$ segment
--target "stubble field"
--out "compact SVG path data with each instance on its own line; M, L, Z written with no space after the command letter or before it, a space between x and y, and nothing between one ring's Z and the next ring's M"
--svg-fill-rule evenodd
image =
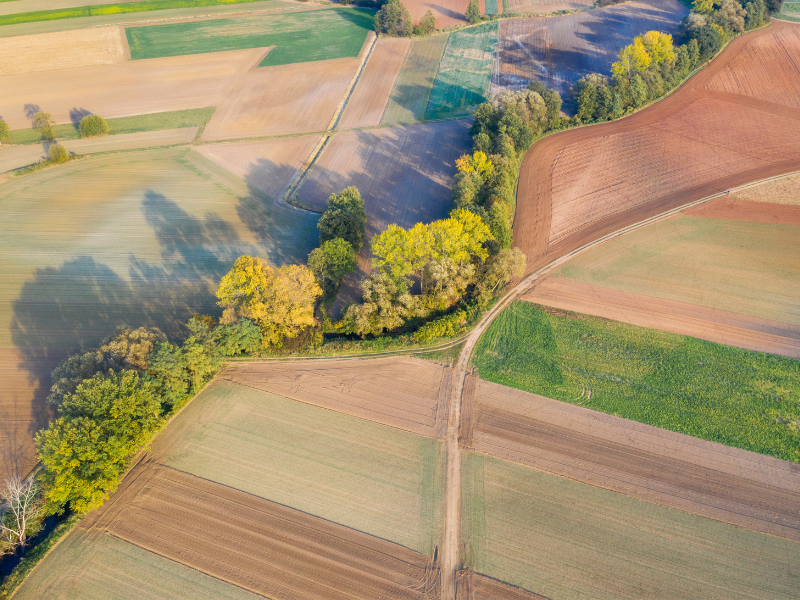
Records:
M587 10L593 7L596 1L592 0L502 0L504 12L518 13L549 14L564 11L572 11Z

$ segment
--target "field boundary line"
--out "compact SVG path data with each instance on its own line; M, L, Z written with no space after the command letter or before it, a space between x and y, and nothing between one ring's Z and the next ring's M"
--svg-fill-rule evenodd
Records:
M368 61L372 54L377 43L378 37L374 32L368 32L368 40L371 34L373 34L369 48L362 59L349 85L328 126L327 131L331 131L335 130L357 85L360 80Z
M319 214L319 212L304 208L291 202L293 198L305 182L311 170L332 138L334 136L325 133L312 151L310 155L303 165L297 172L279 201L281 203L291 207L308 213Z

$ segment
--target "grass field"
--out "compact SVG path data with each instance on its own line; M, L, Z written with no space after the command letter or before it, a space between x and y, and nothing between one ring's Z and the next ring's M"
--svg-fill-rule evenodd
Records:
M453 33L449 37L430 96L426 111L427 118L438 118L462 112L468 107L482 103L487 100L492 72L494 47L497 41L499 22L495 21Z
M132 598L161 598L173 600L194 600L200 598L218 598L222 600L255 600L261 597L106 534L90 534L78 529L54 549L32 573L13 597L22 600L64 600L78 598L85 600L128 600Z
M784 2L782 6L781 11L776 16L783 18L787 20L796 21L800 21L800 2Z
M306 14L286 14L223 19L127 28L126 33L133 60L276 46L259 66L270 66L358 56L369 31L373 28L373 13L367 10L345 8L310 12Z
M503 312L480 340L474 360L482 379L704 439L789 460L800 461L800 407L796 399L800 390L800 363L795 360L744 350L598 318L570 313L549 314L528 303L516 302Z
M424 120L425 111L436 75L448 38L447 34L440 35L413 40L405 61L395 83L382 119L383 124L405 123Z
M108 119L109 129L109 135L122 134L190 127L205 127L217 108L213 107L205 108L174 111ZM11 131L8 143L15 144L29 144L41 142L41 137L38 131L31 128ZM80 139L79 123L68 123L53 126L58 140Z
M444 448L440 442L228 382L218 381L205 390L174 422L155 451L166 465L399 544L428 556L440 542L443 500Z
M485 15L495 15L499 13L499 4L502 5L502 0L485 0Z
M800 584L800 544L677 511L468 451L463 459L462 538L466 543L468 561L475 571L524 588L549 598L570 599L641 599L703 598L711 600L795 598Z
M797 259L799 229L797 226L681 216L649 226L601 245L573 259L553 274L558 277L618 290L631 292L723 310L794 325L800 325L800 263Z

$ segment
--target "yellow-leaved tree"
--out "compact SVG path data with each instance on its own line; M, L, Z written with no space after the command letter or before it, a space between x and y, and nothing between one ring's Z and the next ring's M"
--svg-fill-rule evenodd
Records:
M650 65L652 58L649 54L640 36L634 39L634 43L623 48L619 55L619 61L612 63L612 74L629 77L635 74L643 72Z
M480 151L475 151L472 156L465 155L456 160L457 169L462 173L476 173L484 178L491 174L493 170L493 165L484 152Z
M217 295L220 305L224 310L221 322L227 324L235 323L242 317L250 319L258 324L264 336L264 341L277 347L282 347L284 341L295 337L306 328L314 325L314 302L323 293L313 274L307 267L300 265L289 265L274 269L259 257L243 256L236 260L230 272L222 278Z
M664 63L675 59L675 52L671 35L656 31L650 31L642 36L639 36L650 57L655 65L660 65Z

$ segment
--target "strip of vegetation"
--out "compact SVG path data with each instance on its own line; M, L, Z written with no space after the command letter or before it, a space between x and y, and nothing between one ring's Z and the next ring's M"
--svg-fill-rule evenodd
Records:
M515 302L495 320L479 343L473 360L483 379L636 421L720 443L800 463L800 406L796 400L800 392L800 361L731 347L609 320L539 307L525 302Z
M204 128L215 112L215 106L206 108L192 109L106 119L109 135L132 133L189 127L197 127ZM3 143L20 144L27 144L38 143L42 141L42 135L39 129L34 128L9 131L5 137L0 129L0 137ZM53 138L62 140L79 139L81 136L80 123L68 123L52 126Z
M103 16L184 8L196 8L210 6L238 4L245 4L264 0L148 0L140 2L130 2L37 11L13 14L0 16L0 26L43 21L48 21L84 17Z

